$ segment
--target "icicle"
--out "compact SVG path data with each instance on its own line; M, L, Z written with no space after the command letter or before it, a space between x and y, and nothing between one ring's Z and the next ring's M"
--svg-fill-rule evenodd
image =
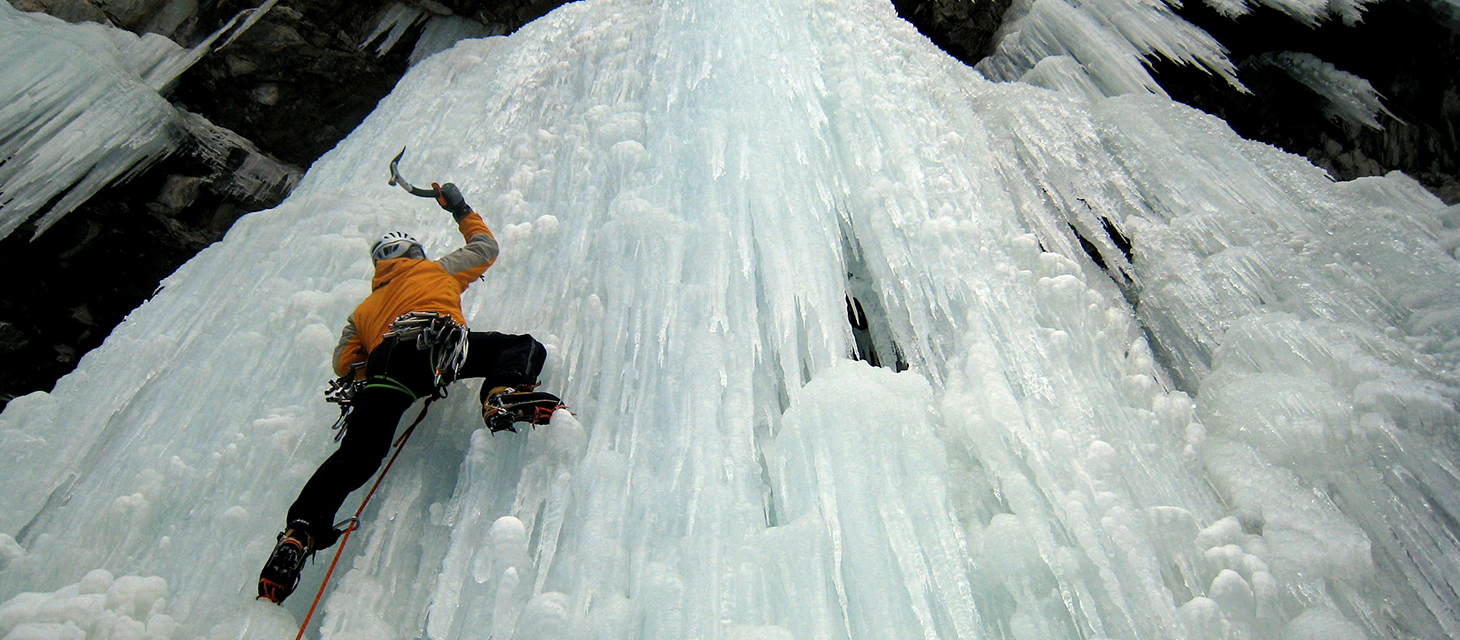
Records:
M1027 15L1019 19L1008 36L1001 40L995 53L975 66L992 79L1007 81L1016 80L1046 57L1064 55L1081 63L1097 86L1107 95L1119 95L1131 92L1165 94L1146 69L1135 46L1082 7L1074 7L1061 0L1036 0Z
M396 1L379 14L374 30L361 42L361 48L368 46L384 35L386 36L375 46L376 56L383 56L391 50L408 29L428 17L429 13L419 7Z
M205 55L220 36L231 33L230 42L260 18L278 0L268 0L256 9L241 12L195 47L187 50L154 33L142 36L92 23L71 25L45 15L21 13L8 5L0 6L0 56L7 61L0 73L0 162L0 238L8 234L50 203L48 211L36 222L36 237L108 184L133 176L173 151L181 136L179 113L159 94L168 91L179 76Z
M144 80L160 93L166 94L172 89L176 79L214 49L213 44L224 35L229 36L219 48L225 47L246 32L272 8L278 0L266 0L256 8L243 10L236 14L225 24L189 50L175 54L161 61L144 75ZM242 24L238 24L240 19L244 19Z
M200 115L182 112L181 118L189 136L198 145L196 152L210 161L213 166L231 169L225 183L216 187L241 200L276 201L289 193L300 180L301 174L298 168L278 161L263 153L250 141L225 128L217 126Z
M7 61L0 69L0 237L4 237L63 192L37 224L36 236L110 182L136 171L170 152L178 138L176 111L122 61L138 64L149 56L119 54L109 38L90 28L73 26L51 17L26 15L5 4L0 7L0 58Z
M464 39L501 35L507 32L504 25L487 26L477 21L452 15L453 16L432 16L426 23L409 58L409 64L413 65L439 52L447 49Z
M1383 105L1382 97L1367 80L1342 70L1310 53L1300 52L1269 52L1254 57L1247 64L1264 64L1276 67L1315 92L1326 100L1325 114L1377 130L1382 130L1383 126L1377 118L1379 112L1397 120L1399 119Z

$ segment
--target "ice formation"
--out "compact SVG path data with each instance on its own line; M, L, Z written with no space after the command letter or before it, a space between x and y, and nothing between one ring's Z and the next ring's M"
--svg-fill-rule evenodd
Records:
M165 37L150 33L143 36L94 23L71 24L44 14L19 12L7 2L0 4L0 91L0 239L44 209L34 229L37 236L108 184L135 174L172 151L185 134L182 116L162 97L178 77L211 50L220 37L237 37L278 1L267 0L257 8L242 12L197 45L186 50Z
M1256 56L1246 64L1262 64L1275 66L1325 99L1327 106L1324 111L1331 116L1359 125L1377 129L1384 128L1377 118L1380 113L1396 118L1383 104L1381 97L1368 80L1342 70L1310 53L1300 52L1270 52Z
M176 112L142 76L182 50L161 36L142 38L98 26L75 26L45 15L23 13L4 3L0 5L0 59L7 61L0 69L0 207L0 237L4 237L55 198L61 196L37 224L37 234L112 181L167 154L178 137Z
M484 37L506 33L506 27L501 25L489 26L478 21L447 13L435 13L416 3L395 2L388 6L376 16L374 28L362 43L362 48L374 45L375 54L382 56L391 51L412 27L422 23L421 32L409 57L409 63L413 65L453 45L463 39ZM437 10L444 12L450 12L444 6Z
M430 16L428 11L417 5L403 2L395 2L385 8L377 18L375 29L362 41L362 48L374 43L377 55L383 55L389 52L407 32L412 27L424 20L428 20Z
M1021 80L1052 88L1051 81L1063 89L1076 82L1084 92L1093 86L1106 96L1147 92L1166 95L1147 69L1146 59L1158 57L1206 70L1241 91L1246 91L1223 47L1206 32L1177 16L1171 9L1182 3L1166 0L1015 0L1004 16L995 52L978 63L977 68L990 79L1001 81ZM1231 19L1249 13L1255 4L1267 5L1311 26L1336 15L1350 26L1361 19L1366 0L1205 0L1208 5ZM1307 61L1286 60L1275 63L1328 97L1340 92L1345 106L1357 99L1367 109L1368 105L1354 81L1367 82L1340 71L1315 68ZM1040 63L1056 59L1054 67ZM1344 108L1345 117L1354 111Z
M1068 3L1063 0L1019 0L1006 12L996 51L976 65L990 79L1007 81L1018 80L1043 60L1057 56L1074 60L1107 97L1135 92L1166 95L1146 69L1144 58L1156 55L1201 68L1244 90L1223 47L1207 33L1177 16L1161 0L1086 0Z
M505 26L489 26L477 21L453 15L432 16L426 23L409 57L409 63L413 65L439 52L449 48L459 40L505 34L506 30Z
M240 200L267 200L277 202L287 195L302 177L302 170L274 159L261 151L250 141L227 129L216 125L200 115L182 112L180 116L181 122L194 146L193 152L211 166L227 170L226 179L215 182L212 188L221 193L225 193Z
M107 575L167 588L157 632L136 606L125 616L159 638L291 638L325 569L318 562L283 608L253 601L255 576L300 485L331 450L332 407L319 398L338 326L369 289L368 242L389 229L410 230L436 256L461 242L446 213L385 184L385 162L403 146L412 179L457 182L498 235L503 255L463 301L475 329L533 333L551 349L544 382L573 408L532 433L491 436L482 429L469 384L434 405L369 508L309 633L320 638L1428 638L1460 635L1455 428L1460 350L1460 215L1399 173L1338 184L1303 159L1237 137L1221 121L1148 92L1106 97L1086 91L1069 64L1040 72L1073 92L991 81L947 57L876 0L593 0L567 5L509 37L467 40L418 64L355 132L317 163L282 206L243 217L224 239L189 262L52 391L15 399L1 415L0 636L57 628L56 608L121 611L72 603ZM121 637L75 622L72 637Z
M25 593L0 605L0 627L7 631L6 638L14 640L45 640L99 638L133 638L137 640L152 640L172 637L175 627L175 621L165 613L167 589L165 580L155 577L125 576L117 579L107 571L98 569L87 574L78 583L64 587L53 593Z

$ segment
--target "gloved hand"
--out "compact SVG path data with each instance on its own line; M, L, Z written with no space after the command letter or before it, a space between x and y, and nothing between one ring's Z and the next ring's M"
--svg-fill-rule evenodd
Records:
M431 183L436 192L436 200L442 208L452 213L455 220L459 222L472 211L471 207L467 204L457 186L450 182L443 184Z

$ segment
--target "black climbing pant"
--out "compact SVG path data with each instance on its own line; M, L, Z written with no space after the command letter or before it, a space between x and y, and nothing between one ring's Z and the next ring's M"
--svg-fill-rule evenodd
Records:
M330 546L337 536L333 529L337 512L350 493L364 485L375 473L389 451L400 419L416 400L430 395L434 389L434 372L429 352L418 350L412 342L401 343L389 338L369 354L367 384L355 395L339 449L321 464L288 511L287 519L292 527L297 522L304 522L318 549ZM492 332L469 332L467 358L456 379L482 378L481 399L492 389L499 386L529 385L535 383L545 360L544 347L529 335L511 335Z

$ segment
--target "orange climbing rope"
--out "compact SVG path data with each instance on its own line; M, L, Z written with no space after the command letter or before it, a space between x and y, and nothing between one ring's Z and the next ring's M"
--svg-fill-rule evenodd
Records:
M313 616L334 571L342 555L343 550L353 531L358 528L359 518L399 455L405 442L424 418L432 402L439 398L441 394L432 394L427 400L418 416L393 444L395 451L379 475L352 518L348 519L349 524L339 541L335 555L295 639L302 640L306 629Z

